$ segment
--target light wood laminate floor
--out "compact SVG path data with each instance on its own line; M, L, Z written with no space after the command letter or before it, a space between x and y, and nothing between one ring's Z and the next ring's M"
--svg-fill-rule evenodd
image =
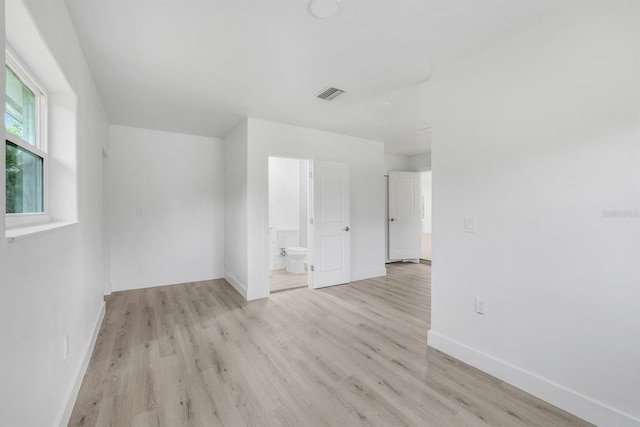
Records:
M284 290L301 288L302 287L308 287L308 273L298 274L289 273L286 269L279 269L277 270L272 270L270 278L270 292L279 292Z
M389 264L388 276L315 291L307 288L272 294L270 298L246 303L224 280L209 281L114 293L107 300L107 312L70 421L71 426L433 426L574 426L589 425L573 416L425 345L430 316L430 266L423 264Z

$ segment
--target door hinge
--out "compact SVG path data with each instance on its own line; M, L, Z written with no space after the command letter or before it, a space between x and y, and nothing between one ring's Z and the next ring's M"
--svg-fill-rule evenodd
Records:
M314 224L313 219L314 218L310 218L309 221L310 225L313 225Z
M315 271L313 264L312 266L311 264L310 268L312 272Z
M312 178L312 173L310 170L309 174L309 178Z

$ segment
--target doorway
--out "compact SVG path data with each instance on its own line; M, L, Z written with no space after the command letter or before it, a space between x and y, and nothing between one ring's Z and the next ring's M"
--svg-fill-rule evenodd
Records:
M432 172L430 171L420 173L421 183L422 220L421 229L421 254L420 259L426 261L430 264L432 259L432 232L431 228L432 216Z
M310 227L310 160L278 157L268 157L269 234L269 254L270 288L271 293L306 287L310 284L311 235L313 231Z
M315 289L349 283L351 279L350 222L350 189L349 166L344 163L270 156L268 160L268 249L267 254L268 260L270 293L306 287Z

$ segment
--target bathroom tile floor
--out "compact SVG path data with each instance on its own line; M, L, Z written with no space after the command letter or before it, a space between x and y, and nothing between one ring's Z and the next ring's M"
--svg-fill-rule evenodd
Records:
M280 269L278 270L272 270L270 280L270 290L272 293L296 288L307 287L307 273L297 274L290 273L285 269Z

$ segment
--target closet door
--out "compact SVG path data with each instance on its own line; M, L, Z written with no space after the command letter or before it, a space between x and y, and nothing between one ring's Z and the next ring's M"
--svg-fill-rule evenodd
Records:
M389 172L389 216L388 220L389 236L389 260L418 260L421 254L421 222L422 218L421 203L421 185L420 174L416 172Z

